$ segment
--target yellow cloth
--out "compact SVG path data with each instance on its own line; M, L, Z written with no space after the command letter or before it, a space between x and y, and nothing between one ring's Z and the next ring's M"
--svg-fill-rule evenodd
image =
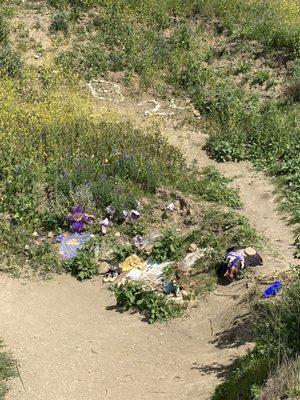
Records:
M133 269L138 269L142 270L146 268L147 267L147 263L142 259L135 254L133 254L125 259L121 265L122 272L127 272Z

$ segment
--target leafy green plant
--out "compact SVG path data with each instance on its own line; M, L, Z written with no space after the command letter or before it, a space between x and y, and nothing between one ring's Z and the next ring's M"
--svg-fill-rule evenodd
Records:
M176 317L181 313L182 309L180 305L171 301L167 301L165 297L151 290L145 288L142 283L137 283L127 282L121 286L115 285L111 286L111 290L114 292L118 306L122 308L125 311L132 308L138 310L146 319L151 324L158 321L164 321Z
M0 14L0 43L2 44L6 42L8 38L9 30L6 20L4 16Z
M274 302L261 302L253 304L252 323L256 345L255 349L239 361L224 383L219 386L212 398L214 400L234 400L239 397L248 400L253 400L253 387L261 386L267 379L269 372L273 370L275 365L279 365L288 358L292 358L298 354L300 349L299 327L300 319L300 280L298 276L293 284L284 291L284 296L276 298Z
M115 265L120 263L124 261L126 258L132 254L133 254L133 248L131 244L123 244L117 246L114 251L113 258L111 261L111 263Z
M261 85L265 83L265 82L269 80L270 76L268 72L266 71L261 70L256 72L254 78L253 83L256 83Z
M67 267L75 277L80 280L88 279L90 278L97 273L99 267L95 260L94 255L95 254L91 254L88 250L83 249L77 253L76 257L66 264Z
M63 12L57 12L53 14L49 28L50 32L52 32L52 33L60 31L64 33L65 34L67 34L68 30L68 22L66 14Z
M11 45L7 44L5 45L0 46L0 76L7 75L11 77L18 77L20 76L22 71L23 65L20 55L17 51L13 49Z
M160 262L167 260L174 260L179 258L183 254L183 250L182 246L183 244L182 240L176 233L175 229L165 229L163 232L163 236L157 241L155 243L151 252L151 257L157 261Z
M124 223L123 231L125 234L132 238L136 236L136 235L140 235L141 236L145 234L146 228L146 224L142 222L138 221L133 221L135 222L129 222L125 224Z

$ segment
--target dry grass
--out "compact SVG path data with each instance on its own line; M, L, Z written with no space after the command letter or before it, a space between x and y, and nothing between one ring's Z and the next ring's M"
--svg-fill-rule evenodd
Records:
M300 356L294 361L288 361L280 368L269 378L265 387L263 390L259 400L267 400L290 399L294 399L292 400L300 399Z

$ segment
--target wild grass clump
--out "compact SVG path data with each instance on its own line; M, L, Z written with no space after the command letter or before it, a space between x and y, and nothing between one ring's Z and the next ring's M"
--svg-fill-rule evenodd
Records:
M300 392L300 358L296 356L296 359L290 359L285 361L276 371L271 373L265 386L261 390L259 400L276 400L279 398L286 398L295 399L299 398Z
M253 328L256 345L255 349L239 361L234 369L230 374L225 383L220 385L212 397L213 400L236 400L236 398L242 398L246 400L256 398L252 396L255 388L262 386L268 377L269 373L277 366L283 363L288 359L295 357L299 354L300 348L300 333L299 329L300 319L300 280L298 276L293 284L285 290L282 296L278 296L274 301L268 301L256 303L253 310Z
M0 343L1 350L0 355L0 400L4 400L7 390L6 381L10 378L16 376L16 366L15 361L11 356L9 353L2 351L3 345L1 341Z
M300 41L300 9L298 0L225 0L200 0L200 8L202 13L211 16L213 15L219 17L227 29L237 36L247 38L256 39L271 47L279 48L286 47L299 54L300 49L299 45Z
M6 43L8 39L9 29L7 22L4 16L0 13L0 42L1 44Z
M49 27L49 31L52 33L58 32L60 31L66 34L68 33L69 26L68 28L68 20L66 14L62 12L57 12L53 14L51 22Z
M234 161L247 160L254 161L257 166L265 170L271 175L275 176L279 185L282 189L285 198L284 205L293 215L292 219L294 223L299 223L300 185L300 161L299 157L300 143L300 126L297 107L293 107L277 102L270 102L262 106L255 101L247 105L238 99L231 107L226 120L215 116L213 120L214 131L206 144L206 148L212 157L220 161Z

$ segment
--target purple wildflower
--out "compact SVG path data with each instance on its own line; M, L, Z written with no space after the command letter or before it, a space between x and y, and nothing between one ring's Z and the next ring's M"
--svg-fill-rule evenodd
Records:
M75 219L73 215L71 214L69 215L68 215L67 219L69 223L71 223L75 222Z
M67 179L65 178L67 178L67 173L65 169L63 167L61 171L63 178Z
M80 233L84 230L84 223L81 221L78 221L74 222L71 226L71 227L75 232Z
M125 151L123 151L121 156L123 160L127 158L128 156L127 152Z
M78 214L83 213L83 208L79 206L75 206L77 207L73 207L72 210L73 213Z
M82 221L86 223L91 223L95 218L93 215L85 214L83 214Z
M117 191L118 194L121 194L123 192L123 188L120 186L118 186Z

